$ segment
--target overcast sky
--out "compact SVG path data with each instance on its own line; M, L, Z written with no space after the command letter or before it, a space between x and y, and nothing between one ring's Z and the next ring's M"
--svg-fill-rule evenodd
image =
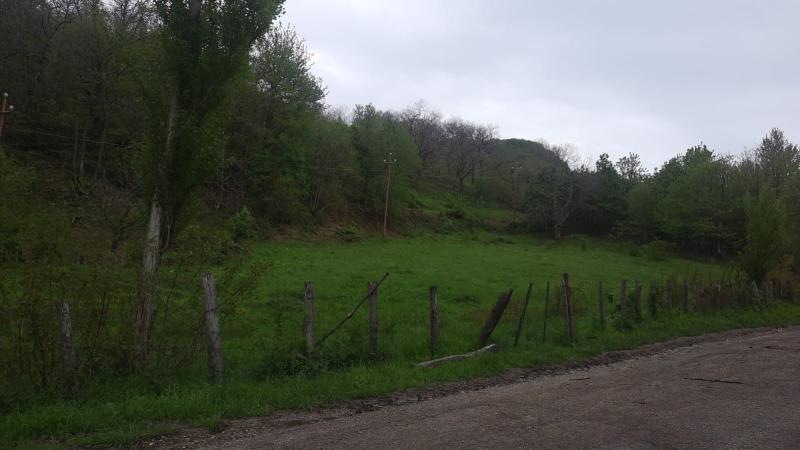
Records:
M497 125L501 136L575 144L583 154L595 157L606 151L615 159L628 152L638 152L650 168L702 141L720 153L736 153L755 146L771 127L781 127L794 142L800 141L800 0L676 0L664 1L624 0L568 1L486 0L287 0L284 21L293 25L315 55L314 70L328 87L329 104L350 106L371 102L380 108L399 110L422 98L448 116Z

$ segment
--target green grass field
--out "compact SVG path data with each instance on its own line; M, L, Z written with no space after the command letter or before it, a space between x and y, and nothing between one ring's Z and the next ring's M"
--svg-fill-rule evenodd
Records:
M526 236L474 232L448 236L430 235L407 239L368 239L358 242L270 242L255 244L249 263L266 263L252 300L239 304L234 312L223 317L222 329L227 381L218 387L207 382L204 351L197 352L195 362L178 373L150 373L88 384L78 400L32 402L3 417L0 423L0 446L47 447L90 445L122 445L148 435L162 433L188 424L217 428L228 418L268 414L278 409L318 407L337 400L364 397L437 382L500 373L514 367L533 366L589 356L680 336L744 327L800 323L800 306L781 304L763 310L744 307L707 313L664 314L654 321L648 317L632 329L623 331L611 325L602 330L597 323L597 284L602 281L616 298L620 280L649 282L671 276L712 278L724 275L725 266L658 255L643 255L622 244L574 238L557 243ZM379 291L379 353L373 358L368 357L367 312L365 307L323 345L318 358L310 361L299 356L302 349L303 285L306 280L316 283L319 336L336 324L367 291L367 281L378 280L385 272L391 273ZM428 288L433 285L439 286L440 355L475 350L480 329L499 292L514 288L514 298L491 341L500 344L499 352L433 369L416 369L412 363L430 358L428 343ZM557 310L551 313L547 343L542 342L545 285L549 282L555 286L564 272L570 273L575 294L577 339L573 345L567 342L563 317ZM520 346L513 348L514 328L529 281L535 286Z

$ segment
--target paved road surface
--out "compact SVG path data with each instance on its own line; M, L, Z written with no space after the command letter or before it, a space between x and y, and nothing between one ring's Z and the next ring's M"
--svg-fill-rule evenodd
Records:
M345 448L349 449L422 448L768 448L800 449L800 327L785 330L761 332L719 342L705 343L652 356L535 380L458 394L427 401L309 423L291 422L270 426L249 435L209 438L188 445L192 448Z

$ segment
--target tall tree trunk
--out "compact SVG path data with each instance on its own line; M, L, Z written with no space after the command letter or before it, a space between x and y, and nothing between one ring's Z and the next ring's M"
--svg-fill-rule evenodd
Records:
M143 255L143 268L141 292L136 318L135 363L140 364L147 360L149 351L149 342L158 293L158 272L160 260L161 242L161 233L163 210L155 193L150 205L150 210Z
M135 325L134 363L140 365L144 364L148 358L150 339L158 294L159 279L158 274L162 249L162 228L164 220L163 204L159 196L164 195L157 186L152 195L143 254L143 266L141 291ZM177 88L172 98L167 118L165 144L162 164L168 166L170 163L175 129L175 118L177 111Z
M562 236L561 233L561 226L557 224L553 226L554 233L554 237L556 240L560 240Z

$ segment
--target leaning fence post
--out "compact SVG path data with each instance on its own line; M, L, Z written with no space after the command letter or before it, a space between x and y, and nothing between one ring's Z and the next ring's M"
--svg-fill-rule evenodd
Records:
M605 327L605 297L603 285L602 280L599 284L599 321L601 329Z
M306 355L312 355L315 350L315 288L313 282L306 282L304 286L304 302L305 310L304 331L304 335L306 343Z
M572 301L572 293L571 288L569 284L569 273L563 273L563 286L565 302L565 310L567 318L567 328L568 334L570 341L575 341L575 332L573 312Z
M369 282L368 287L370 293L369 302L369 351L372 356L377 355L378 325L377 300L378 301L377 282Z
M515 337L514 346L516 347L518 344L525 318L531 294L533 283L530 283L527 292L524 302L522 312L519 319Z
M435 286L431 286L429 291L430 311L430 342L431 358L435 357L438 347L438 337L439 331L438 326L438 288Z
M481 347L485 346L499 322L512 297L513 289L500 294L497 301L490 312L490 314L483 327L479 336L479 343Z
M63 355L63 367L65 375L66 386L69 391L74 394L77 392L77 360L73 337L71 317L69 306L66 300L61 299L57 304L57 310L60 322L60 331Z
M205 295L206 320L210 375L214 382L219 383L223 381L223 360L217 298L216 288L213 275L209 272L203 276L203 284Z

